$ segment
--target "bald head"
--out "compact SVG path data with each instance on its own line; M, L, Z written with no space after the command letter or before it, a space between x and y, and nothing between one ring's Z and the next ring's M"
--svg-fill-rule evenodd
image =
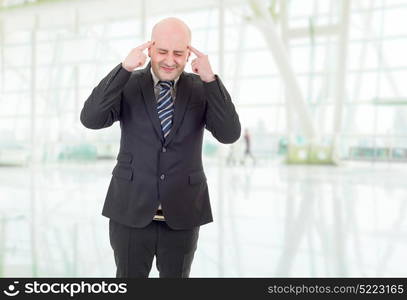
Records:
M191 32L188 26L182 21L180 19L171 17L162 20L153 26L151 37L151 45L148 51L151 58L151 66L156 76L161 80L175 80L183 71L190 55L191 36Z
M162 20L155 24L152 30L151 37L152 41L158 40L166 36L171 36L174 38L185 39L189 45L191 41L191 31L187 25L181 20L177 18L173 17L169 17Z

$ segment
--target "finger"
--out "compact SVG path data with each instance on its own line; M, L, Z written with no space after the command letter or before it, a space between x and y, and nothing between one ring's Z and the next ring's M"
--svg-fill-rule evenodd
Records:
M147 42L137 47L139 50L144 50L149 47L152 43L152 41L148 41L150 42Z
M190 45L189 47L192 52L198 57L204 56L204 54Z

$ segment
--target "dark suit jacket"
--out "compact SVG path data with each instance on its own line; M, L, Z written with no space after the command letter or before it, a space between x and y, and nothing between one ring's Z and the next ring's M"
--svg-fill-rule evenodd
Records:
M198 75L185 72L181 74L178 82L174 111L173 127L164 142L158 117L151 73L150 72L150 62L145 69L128 72L119 64L96 86L84 104L80 117L82 124L89 129L99 129L111 126L116 121L120 121L121 133L120 148L104 204L102 214L122 224L140 228L150 224L160 202L167 224L174 229L188 229L213 221L206 179L202 164L202 145L204 128L208 129L216 139L222 143L233 143L240 137L241 129L239 118L227 91L217 75L215 81L208 83L203 82Z

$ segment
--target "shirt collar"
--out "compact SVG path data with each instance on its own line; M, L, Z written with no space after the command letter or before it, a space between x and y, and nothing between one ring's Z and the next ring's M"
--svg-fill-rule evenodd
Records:
M150 71L153 79L154 84L154 88L157 85L160 80L155 74L152 68L153 67L150 67ZM174 81L174 87L176 86L177 82L178 81L180 76L178 76Z

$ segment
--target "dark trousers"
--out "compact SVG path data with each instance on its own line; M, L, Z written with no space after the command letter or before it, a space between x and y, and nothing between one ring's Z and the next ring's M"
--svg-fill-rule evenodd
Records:
M154 256L156 256L156 265L160 277L173 277L182 278L189 277L190 270L197 244L199 233L199 226L192 229L184 230L174 230L169 227L165 221L153 221L147 226L143 228L134 228L123 225L111 219L109 220L109 231L110 243L113 249L115 261L117 269L116 274L116 278L121 278L148 277L151 269Z

